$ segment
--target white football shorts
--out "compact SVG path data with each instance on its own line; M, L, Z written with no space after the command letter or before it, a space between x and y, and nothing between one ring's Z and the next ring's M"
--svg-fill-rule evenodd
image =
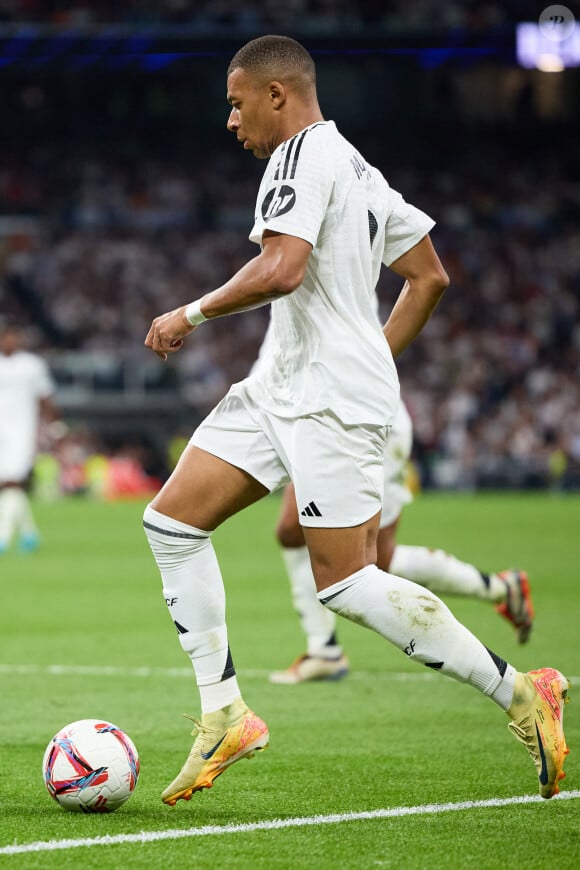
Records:
M292 481L295 487L300 522L303 526L326 528L353 527L366 521L380 511L382 507L386 426L346 426L329 411L292 419L279 417L260 408L251 398L242 382L233 385L228 393L194 432L190 443L242 469L272 491Z
M0 430L0 484L7 481L14 482L24 482L29 475L34 463L34 440L25 429L16 426L7 431Z

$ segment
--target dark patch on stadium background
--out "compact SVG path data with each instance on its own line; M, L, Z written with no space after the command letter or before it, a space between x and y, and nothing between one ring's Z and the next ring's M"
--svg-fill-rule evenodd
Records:
M200 34L193 25L174 26L164 23L152 24L136 34L134 24L120 22L113 28L104 24L96 24L89 38L84 27L68 26L65 32L55 34L54 23L41 21L30 23L20 31L7 30L0 37L0 68L12 67L24 72L42 69L62 69L80 72L94 68L114 74L126 70L154 74L171 67L183 70L197 70L199 61L205 59L228 60L239 47L240 36L234 27L224 29L221 25ZM470 29L460 32L455 29L442 33L438 30L427 32L404 31L395 33L375 24L356 35L336 35L304 33L304 44L315 58L354 58L361 56L411 57L421 68L428 69L451 63L461 67L489 57L511 63L514 51L514 34L510 27L475 33Z
M272 218L285 214L293 208L296 202L296 193L294 189L287 185L281 185L271 189L266 195L262 203L261 208L262 217L266 221Z

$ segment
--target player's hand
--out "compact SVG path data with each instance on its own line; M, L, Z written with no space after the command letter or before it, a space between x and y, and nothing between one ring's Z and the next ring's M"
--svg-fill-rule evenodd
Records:
M186 305L169 312L154 319L145 340L144 344L163 360L166 360L169 353L174 353L181 349L184 337L191 333L196 327L190 324L185 317Z

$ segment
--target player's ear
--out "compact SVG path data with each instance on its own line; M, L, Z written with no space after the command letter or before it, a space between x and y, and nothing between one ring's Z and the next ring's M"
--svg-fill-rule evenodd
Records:
M270 104L278 111L283 106L286 100L286 91L284 85L277 81L273 81L268 84Z

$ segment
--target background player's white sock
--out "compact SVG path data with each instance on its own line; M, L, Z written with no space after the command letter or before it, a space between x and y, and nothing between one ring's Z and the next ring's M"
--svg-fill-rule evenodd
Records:
M38 536L38 529L33 516L29 496L23 489L17 490L20 495L20 499L18 511L18 530L22 538L34 538Z
M506 584L494 574L484 574L472 565L464 562L440 549L434 550L420 546L396 545L389 569L390 573L407 579L426 587L439 594L450 594L483 598L494 602L503 601L506 596Z
M168 517L147 506L143 517L145 532L163 580L163 594L178 633L181 646L191 659L200 693L202 713L211 713L228 705L240 695L229 647L225 619L225 593L221 574L209 533Z
M0 489L0 546L3 550L9 546L16 528L16 523L14 507L13 488Z
M507 663L491 652L455 618L445 604L427 589L378 569L375 565L369 565L352 575L318 593L318 598L327 606L348 619L371 628L404 651L407 656L460 681L468 683L490 697L506 711L512 700L516 672Z
M329 658L336 658L342 654L342 647L335 642L336 617L333 612L322 605L316 596L316 587L307 546L293 548L282 548L282 555L290 583L294 605L307 640L307 655Z
M25 491L19 487L11 486L0 489L0 544L8 546L15 533L31 537L37 535L37 528L32 513L29 500Z

